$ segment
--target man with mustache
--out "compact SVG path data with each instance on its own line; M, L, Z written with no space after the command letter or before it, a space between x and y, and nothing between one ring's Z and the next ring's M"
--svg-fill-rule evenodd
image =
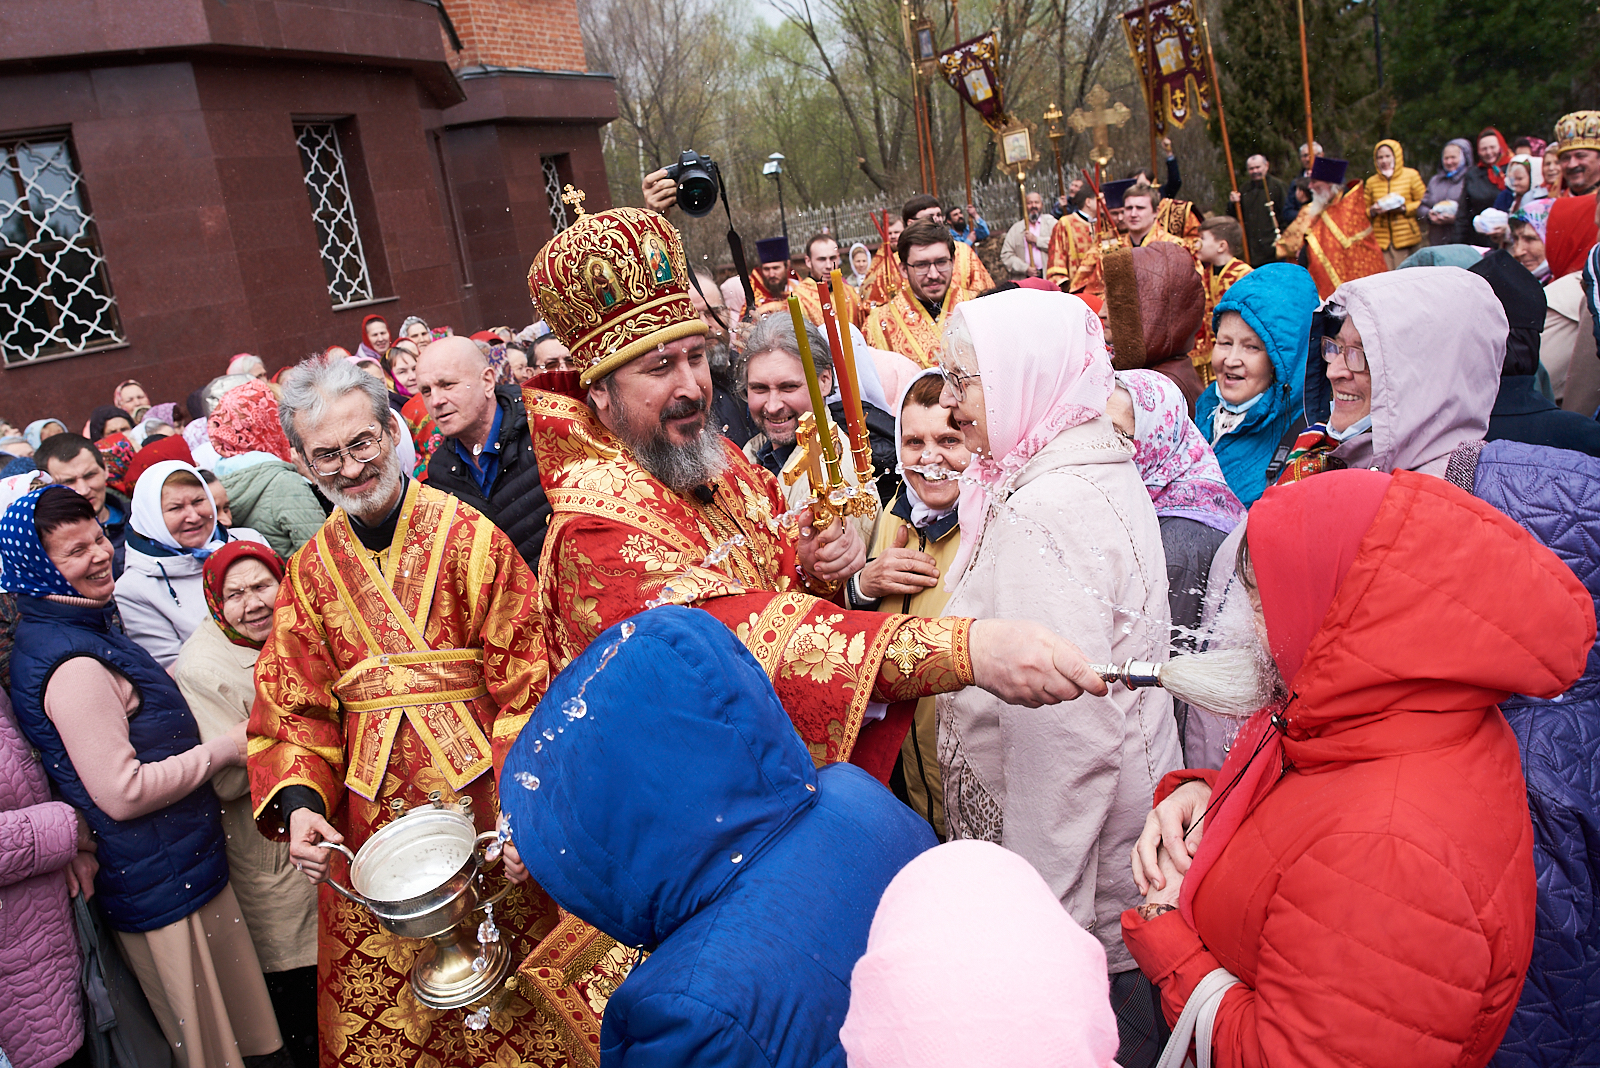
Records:
M1073 644L1030 622L919 617L842 610L842 584L865 564L865 545L854 524L791 513L775 478L709 427L706 413L712 392L703 323L690 301L680 236L661 215L628 207L587 214L548 243L530 268L529 287L543 318L570 347L585 390L571 396L532 388L524 391L534 447L553 512L539 579L552 674L574 659L602 630L658 603L700 606L732 628L766 669L797 730L819 764L850 760L887 779L917 698L976 684L1033 707L1104 689ZM666 278L636 269L642 248L664 245L672 271ZM589 279L608 268L620 281L620 298L604 306ZM904 708L883 718L882 706L897 702Z
M466 806L479 832L494 832L500 807L495 772L549 680L533 575L509 537L469 504L405 476L394 448L401 426L390 412L385 384L340 357L309 358L284 376L279 412L284 431L321 492L337 506L323 527L288 563L271 629L256 666L257 692L249 723L249 771L254 812L262 835L290 844L290 859L315 883L328 879L331 841L356 851L399 811L439 801ZM416 999L408 981L412 958L363 906L324 890L318 908L319 1039L324 1062L462 1065L527 1060L552 1037L525 1005L504 1003L490 1028L464 1031L460 1012L430 1009ZM556 921L554 906L535 887L517 886L496 913L502 939L517 962ZM514 847L505 848L506 875L517 884L528 878Z

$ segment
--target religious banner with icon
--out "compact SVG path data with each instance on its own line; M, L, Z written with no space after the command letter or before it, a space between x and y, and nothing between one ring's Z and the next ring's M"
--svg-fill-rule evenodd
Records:
M1199 17L1195 0L1165 0L1148 6L1150 27L1147 32L1144 6L1136 7L1120 16L1132 56L1148 101L1152 81L1146 49L1152 41L1158 66L1154 82L1160 105L1151 109L1158 135L1180 128L1191 118L1197 104L1202 115L1210 116L1210 82L1198 41Z
M997 39L993 31L969 40L939 55L939 64L944 77L963 99L979 113L986 125L998 132L1011 121L1003 106L1003 94L995 69L998 53Z

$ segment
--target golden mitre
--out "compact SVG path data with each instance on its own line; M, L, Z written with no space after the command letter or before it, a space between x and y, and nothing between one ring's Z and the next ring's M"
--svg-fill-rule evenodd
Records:
M550 240L535 259L528 274L529 291L543 319L568 348L585 387L657 346L708 331L690 299L688 273L681 239L676 229L658 212L623 206L589 214L582 210L583 193L568 185L562 199L577 209L577 220Z
M1574 112L1563 116L1555 126L1555 136L1558 143L1558 152L1564 152L1575 149L1588 149L1600 151L1600 111L1587 110Z

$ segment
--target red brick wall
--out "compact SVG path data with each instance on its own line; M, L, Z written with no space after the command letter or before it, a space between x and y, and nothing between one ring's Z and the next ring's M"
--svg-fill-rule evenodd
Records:
M576 0L445 0L445 6L464 47L459 54L446 45L452 67L485 65L585 72L586 67Z

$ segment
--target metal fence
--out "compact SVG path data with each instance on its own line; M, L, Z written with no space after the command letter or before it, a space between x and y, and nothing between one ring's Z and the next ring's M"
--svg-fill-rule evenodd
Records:
M844 248L858 241L874 248L881 240L871 217L886 210L893 214L898 212L901 202L879 195L859 198L830 205L806 207L786 213L792 248L797 255L803 252L803 242L813 234L825 232L834 236ZM1022 215L1016 181L1002 174L973 184L973 199L992 235L1002 236ZM753 214L757 230L777 233L780 226L777 210ZM1054 196L1053 175L1041 174L1040 181L1029 180L1028 189L1043 192L1048 200ZM947 205L958 203L964 191L959 185L945 192L941 199ZM1051 188L1043 187L1047 178Z

